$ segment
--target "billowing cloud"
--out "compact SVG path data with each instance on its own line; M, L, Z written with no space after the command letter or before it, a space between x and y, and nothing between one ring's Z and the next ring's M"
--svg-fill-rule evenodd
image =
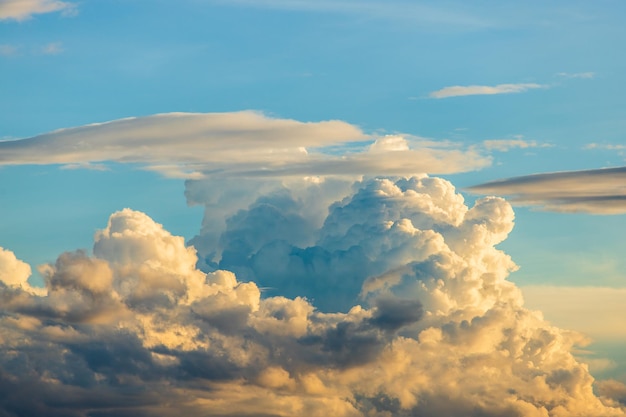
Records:
M439 90L430 93L429 97L438 99L461 96L480 95L491 95L502 94L519 93L527 91L531 89L545 88L547 86L534 83L519 83L517 84L501 84L493 86L478 85L462 86L453 86L445 87Z
M0 165L37 164L63 164L71 167L82 166L98 166L98 162L113 161L123 163L137 163L170 177L195 179L210 176L282 177L320 175L359 176L366 173L372 175L410 175L423 172L438 173L450 173L478 169L490 164L490 159L473 149L450 148L448 142L442 147L421 145L399 136L375 138L365 134L357 127L342 121L328 121L313 123L305 123L293 120L269 118L259 113L245 112L199 114L173 113L126 119L60 130L26 139L0 142Z
M76 7L73 3L55 0L0 0L0 20L5 19L24 20L29 18L33 15L61 11L69 13Z
M612 401L617 405L621 404L622 406L626 405L626 385L622 382L615 380L607 380L605 381L600 381L598 384L598 391L600 395Z
M105 228L96 233L92 255L82 251L61 254L55 263L41 267L46 287L39 295L20 287L29 271L8 251L0 252L0 392L0 409L8 416L102 416L294 416L443 416L593 417L622 416L625 410L616 399L621 387L603 384L603 398L594 396L589 370L572 356L572 348L583 340L580 335L551 326L537 313L524 308L521 292L506 276L517 267L507 255L494 247L512 230L514 214L509 204L497 197L481 198L470 209L448 181L422 176L410 178L373 178L347 186L310 180L308 187L271 188L228 219L218 244L223 246L218 263L229 257L231 262L252 272L257 261L274 285L274 292L262 298L259 284L220 268L206 273L196 268L196 251L141 212L126 209L112 214ZM336 196L320 219L306 203L325 191ZM202 196L211 187L188 190L196 197ZM326 308L320 309L316 294L324 294ZM308 233L292 228L299 223ZM257 260L248 264L243 255Z
M626 167L547 173L517 177L489 182L468 188L475 193L511 196L511 201L518 204L538 206L545 210L561 212L583 212L595 214L618 214L626 212Z

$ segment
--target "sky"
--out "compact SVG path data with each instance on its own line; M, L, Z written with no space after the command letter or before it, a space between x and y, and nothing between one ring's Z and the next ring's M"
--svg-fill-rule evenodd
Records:
M568 1L228 0L0 0L0 416L171 416L296 416L623 416L626 412L626 243L626 109L625 4L620 1Z

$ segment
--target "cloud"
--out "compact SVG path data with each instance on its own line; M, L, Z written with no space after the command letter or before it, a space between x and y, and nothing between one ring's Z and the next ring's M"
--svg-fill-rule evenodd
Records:
M438 99L461 96L480 95L486 95L505 94L526 92L531 89L546 88L546 86L544 85L532 83L521 83L519 84L501 84L494 86L475 85L467 86L455 86L445 87L439 90L430 93L429 97Z
M60 130L25 139L0 142L0 165L41 164L60 164L72 166L109 161L124 163L136 163L174 178L198 178L210 176L281 177L323 175L358 176L365 174L398 175L409 175L422 172L449 173L478 169L490 164L490 160L473 149L467 149L421 145L399 136L376 138L365 134L357 127L342 121L330 121L307 123L285 119L274 119L255 112L246 112L197 114L173 113L126 119Z
M42 47L41 52L46 55L57 55L63 52L64 50L63 46L61 42L52 42Z
M591 79L595 77L595 73L593 72L570 73L565 72L561 72L556 74L557 76L565 78L574 79Z
M619 167L590 170L572 171L537 174L494 181L471 187L467 190L475 193L511 196L511 201L518 204L538 206L545 210L561 212L581 212L595 214L620 214L626 212L626 167Z
M95 234L92 256L83 251L62 253L54 263L40 267L46 287L38 294L20 287L30 271L7 250L0 252L0 393L0 408L5 415L101 416L285 416L400 417L409 415L520 416L622 416L625 410L616 399L621 387L604 382L602 399L594 395L589 370L572 355L573 347L584 341L579 335L550 326L538 313L524 308L522 294L506 277L516 266L506 254L494 247L512 230L514 213L506 201L493 197L480 199L470 209L448 181L424 176L411 178L373 178L344 187L312 181L306 190L299 183L278 192L270 186L244 211L232 214L220 243L252 247L258 255L266 246L287 245L294 262L287 262L281 249L265 258L271 271L296 270L303 264L306 273L274 286L279 293L262 298L257 282L244 280L223 268L206 273L196 268L197 252L143 213L127 209L111 214L106 227ZM315 231L311 207L296 197L316 195L336 193ZM315 288L331 300L323 312L311 298L285 296L293 284L303 290ZM299 249L294 243L307 237L289 226L308 221L317 244ZM368 268L362 276L349 276L362 262ZM344 292L355 302L344 310L344 298L335 295ZM323 275L340 270L332 284ZM356 277L355 285L343 285Z
M528 141L519 137L515 139L507 139L485 140L483 142L483 146L488 150L495 150L501 152L507 152L512 149L518 148L522 149L542 147L543 148L553 146L549 144L541 144L535 141Z
M622 416L624 411L615 399L613 386L605 382L603 401L592 393L593 378L570 352L582 339L574 333L551 326L537 313L525 309L520 291L505 278L516 267L508 256L493 246L505 239L513 226L513 210L500 198L479 199L470 209L448 181L423 176L414 178L372 179L352 184L335 199L317 232L317 244L299 249L294 243L304 237L288 227L299 222L312 225L320 221L308 221L310 207L293 197L335 192L335 187L311 180L308 191L298 186L257 198L246 212L232 214L220 243L227 246L239 241L259 252L281 240L295 261L286 263L280 248L275 256L266 254L270 272L298 268L297 259L307 265L305 273L275 285L279 294L262 298L257 282L245 282L226 269L203 272L196 268L196 251L141 212L126 209L112 214L105 228L95 234L93 256L82 251L62 253L55 263L40 268L47 286L38 295L19 287L30 271L8 251L0 252L0 306L0 391L13 394L2 396L0 406L9 415L97 415L282 416L376 416L439 415L498 416ZM310 298L284 296L294 284L301 290L344 292L355 301L349 308L319 310ZM350 275L363 261L370 270L351 279ZM336 269L342 271L330 280L316 282ZM277 213L282 213L270 226L263 222ZM263 234L278 227L272 237Z
M595 340L621 340L626 339L626 329L621 324L626 314L626 307L623 302L626 297L626 288L584 287L570 287L542 286L525 286L521 287L527 307L542 311L549 321L562 328L576 329L590 336Z
M0 56L10 56L14 55L17 51L18 47L8 44L0 44Z
M35 14L41 14L61 11L64 13L73 13L75 6L73 3L54 0L0 0L0 20L7 19L11 19L20 21L25 20L31 17Z
M599 395L614 401L614 404L619 405L619 404L626 405L626 384L616 380L608 380L604 381L600 381L598 384L598 389Z
M590 143L584 147L584 149L591 150L591 149L610 150L616 150L620 151L622 150L626 150L626 145L618 144L606 144Z

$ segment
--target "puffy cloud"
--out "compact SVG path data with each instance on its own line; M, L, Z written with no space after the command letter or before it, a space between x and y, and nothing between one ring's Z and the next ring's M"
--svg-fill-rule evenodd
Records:
M534 83L520 83L518 84L501 84L494 86L475 85L465 86L453 86L445 87L439 90L430 93L429 97L438 99L461 96L480 95L488 95L505 94L526 92L531 89L545 88L547 86Z
M502 198L482 198L470 209L448 181L422 176L410 178L369 179L353 184L333 202L321 220L310 213L306 202L321 191L317 186L273 189L228 219L217 243L231 249L238 240L241 248L230 252L231 260L250 255L285 273L301 272L274 289L279 295L262 297L257 282L240 280L233 272L219 269L206 273L196 269L196 251L144 214L127 209L112 214L105 228L96 233L92 256L82 251L62 254L55 263L42 268L46 292L37 295L10 283L22 283L29 272L8 252L2 252L0 298L0 392L0 408L6 416L48 415L221 416L436 416L440 415L565 417L622 416L625 410L615 398L618 389L605 382L603 400L593 394L590 372L570 352L583 341L582 336L550 326L539 313L525 309L519 289L505 278L516 267L508 256L493 246L505 239L513 225L513 210ZM328 299L324 311L316 308L320 299L287 296L291 285L314 296L313 286ZM280 222L304 226L316 236L310 247L300 232L281 227ZM294 258L292 263L283 264L285 254ZM258 255L266 250L279 254ZM342 291L349 297L335 297Z
M0 281L7 286L19 287L26 283L31 274L31 270L29 265L17 259L13 252L0 247Z
M473 149L449 148L411 144L405 139L374 138L365 134L357 127L342 121L330 121L307 123L284 119L273 119L251 111L230 113L210 113L204 114L172 113L125 119L60 130L26 139L0 142L0 165L41 164L61 164L67 167L98 167L97 162L113 161L123 163L137 163L170 177L197 179L210 176L269 177L289 177L325 175L359 176L365 173L387 175L409 175L422 172L449 173L478 169L490 164L490 160ZM375 142L368 148L362 141Z
M503 195L510 196L513 203L538 206L545 210L561 212L584 212L596 214L618 214L626 212L626 167L536 174L494 181L470 187L469 190L476 193Z
M65 13L71 13L74 9L75 5L69 2L65 2L56 0L0 0L0 20L5 19L25 20L36 14L40 14L61 11Z
M600 395L609 399L613 401L618 404L626 405L626 384L616 380L606 380L598 382L598 391Z

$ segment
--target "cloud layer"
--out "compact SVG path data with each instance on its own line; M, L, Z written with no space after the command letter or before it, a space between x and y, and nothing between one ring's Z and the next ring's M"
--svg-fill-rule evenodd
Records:
M27 19L33 15L60 11L64 11L68 12L75 7L72 3L55 0L0 0L0 20L5 19L23 20Z
M511 196L511 201L518 204L538 206L548 211L567 212L582 212L596 214L620 214L626 212L626 167L548 173L517 177L485 183L468 188L470 191L483 194L491 194Z
M228 259L253 270L238 257L251 253L275 288L272 296L262 297L258 283L243 280L225 269L205 273L196 268L197 252L142 213L128 209L112 214L105 229L96 233L92 256L82 251L61 254L55 263L40 268L47 287L39 295L27 286L28 269L7 250L0 251L0 350L0 391L11 394L0 398L0 409L8 416L175 416L411 416L621 416L625 411L619 405L620 386L605 384L606 400L594 396L591 375L569 352L583 340L577 335L548 325L538 313L525 309L520 291L505 278L517 266L496 246L513 228L513 210L504 200L493 197L478 200L470 209L448 181L422 176L413 178L371 179L348 186L311 181L308 187L269 189L242 210L229 217L218 243L223 246L218 262ZM336 193L328 212L319 219L304 201L317 192L322 195ZM307 239L291 226L299 224L312 229L317 239L311 247L303 244ZM327 298L324 311L317 309L318 299L284 295L300 292ZM198 187L193 194L209 196L211 187Z
M533 83L520 83L516 84L501 84L494 86L477 85L463 86L453 86L445 87L439 90L430 93L429 97L438 99L461 96L480 95L493 95L500 94L521 93L533 89L544 88L544 85Z
M203 114L173 113L126 119L60 130L26 139L0 142L0 165L37 164L58 164L89 167L94 162L113 161L123 163L137 163L170 177L199 178L210 176L284 177L314 175L359 176L366 173L372 175L410 175L423 172L438 173L451 173L478 169L489 164L491 160L472 149L438 147L434 144L421 145L401 136L388 136L376 138L365 134L357 127L342 121L330 121L307 123L285 119L273 119L255 112L246 111L230 113L209 113Z

